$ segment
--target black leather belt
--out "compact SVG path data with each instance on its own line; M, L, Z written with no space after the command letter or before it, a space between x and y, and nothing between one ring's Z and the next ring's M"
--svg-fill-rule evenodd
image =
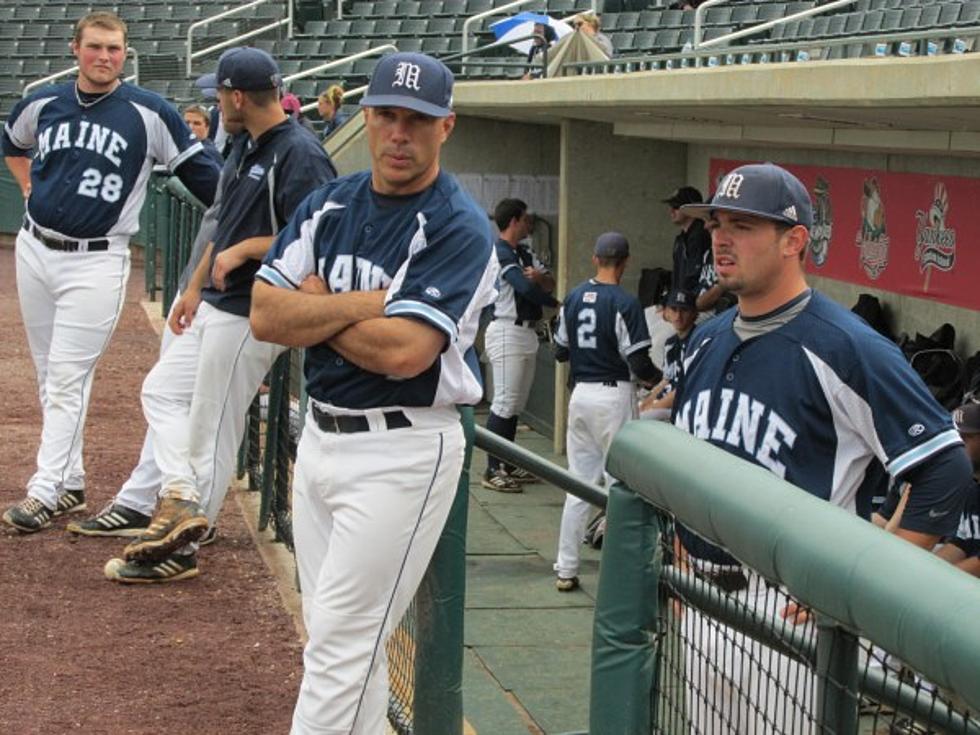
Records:
M362 415L335 415L326 413L314 405L312 409L312 415L318 426L322 431L332 433L356 433L370 431L371 427L367 417ZM412 423L401 410L384 412L383 417L388 430L412 427Z
M599 384L605 387L618 387L619 381L612 380L610 381L579 381L580 383L593 384Z
M535 328L537 325L537 320L525 320L515 319L514 322L515 325L523 327Z
M24 228L29 232L49 249L64 252L77 252L83 249L88 252L101 251L107 251L109 247L109 239L80 240L60 239L48 236L42 233L36 225L25 218Z

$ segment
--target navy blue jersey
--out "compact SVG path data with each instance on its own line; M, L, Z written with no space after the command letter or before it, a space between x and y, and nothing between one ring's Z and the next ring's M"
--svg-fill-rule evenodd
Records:
M742 342L732 328L737 309L724 313L696 328L685 353L684 370L674 405L674 424L688 432L767 469L816 496L855 511L857 493L872 459L876 457L896 480L926 460L961 441L948 413L938 404L895 345L871 330L863 320L819 293L813 293L807 305L790 322L767 333Z
M230 169L222 178L222 202L212 252L212 268L216 255L248 238L275 235L282 229L300 203L311 191L335 178L336 170L318 141L292 119L288 118L264 133L254 142L247 136L234 144L226 163ZM209 283L202 291L202 298L218 309L242 316L248 316L253 282L261 263L257 260L249 260L226 276L224 292Z
M26 207L30 217L39 225L67 237L83 239L119 236L130 237L138 231L138 218L145 197L147 180L155 163L163 164L179 176L193 193L208 205L212 202L221 166L199 152L203 149L172 105L155 93L124 83L112 92L85 106L79 103L74 82L47 87L18 102L7 119L3 133L3 149L5 156L25 156L34 153L31 168L31 193Z
M683 290L694 293L698 293L698 287L704 261L705 253L711 251L711 237L700 219L696 219L691 222L686 231L682 230L675 238L672 251L672 290Z
M643 311L638 300L617 285L602 283L590 279L571 290L561 308L555 338L557 345L568 349L572 382L604 382L630 380L630 371L626 358L635 352L648 349L651 341Z
M473 347L480 312L495 296L494 284L498 269L492 246L492 234L485 214L449 174L442 172L425 191L406 197L384 197L372 192L370 170L343 177L317 190L303 202L285 229L279 234L257 277L277 287L296 289L309 274L320 275L333 293L387 289L385 316L419 319L446 334L447 347L430 368L412 379L398 379L373 373L346 361L326 343L307 349L304 368L310 397L334 407L354 410L384 407L421 407L476 403L483 394Z
M493 306L493 318L511 321L536 321L542 318L543 306L557 306L557 301L539 286L525 277L523 273L526 267L532 267L542 272L549 272L526 245L518 244L514 249L506 240L498 239L495 246L496 256L501 268L497 286L498 296Z
M965 506L960 521L956 536L951 542L962 550L969 557L980 556L980 483L974 481L967 495Z
M656 397L661 398L675 390L683 373L683 355L692 332L689 331L685 338L675 333L666 340L664 348L663 377L669 382Z

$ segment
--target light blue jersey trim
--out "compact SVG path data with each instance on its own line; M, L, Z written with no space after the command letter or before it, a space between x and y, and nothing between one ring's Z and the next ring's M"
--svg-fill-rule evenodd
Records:
M275 286L295 290L295 285L286 278L273 267L269 265L263 264L257 273L255 278L259 278Z
M198 141L180 153L171 161L167 165L168 169L172 172L176 170L181 164L199 152L203 151L203 144L199 141Z
M385 316L397 316L410 315L419 317L431 323L449 336L450 340L455 342L458 335L456 323L439 310L423 302L407 300L401 300L387 305L385 309Z
M887 470L892 477L898 477L909 469L948 447L963 443L957 430L951 429L937 435L928 441L911 449L893 460L888 466Z

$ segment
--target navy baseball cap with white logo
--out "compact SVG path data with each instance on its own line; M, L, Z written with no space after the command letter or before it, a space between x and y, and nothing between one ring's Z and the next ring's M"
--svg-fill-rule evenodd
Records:
M973 434L980 433L980 403L969 402L963 405L954 410L952 414L955 426L960 433L967 434Z
M696 306L696 297L692 292L681 289L676 289L671 291L665 303L667 307L677 308L694 309Z
M722 180L715 195L709 203L699 204L686 204L680 208L682 212L703 219L709 219L714 211L723 211L746 214L792 225L801 225L810 230L813 220L811 199L805 187L793 174L772 163L744 165L727 174Z
M400 52L383 57L373 72L366 94L359 103L363 107L398 107L410 109L434 117L446 117L452 114L452 96L454 80L453 74L441 61L422 53Z
M607 232L600 235L595 242L594 250L594 254L599 257L618 258L628 257L629 253L629 244L625 236L617 232Z
M277 64L271 55L261 49L250 47L237 47L226 50L219 58L215 81L215 86L219 88L234 89L245 91L256 91L279 88L282 83L282 77Z

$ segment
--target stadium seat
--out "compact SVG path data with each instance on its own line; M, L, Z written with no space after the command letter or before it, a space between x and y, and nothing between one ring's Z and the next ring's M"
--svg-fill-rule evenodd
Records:
M746 4L733 7L731 21L735 25L748 25L756 22L758 15L758 6L755 4Z
M731 21L731 17L733 12L732 7L726 6L709 7L704 16L705 25L717 26L722 25L728 25Z
M317 82L309 77L303 79L295 80L288 83L289 91L296 95L302 99L311 99L317 97Z
M492 9L494 4L492 0L466 0L465 15L470 16Z
M937 26L942 27L950 27L957 23L961 13L962 7L962 2L949 2L941 7L941 11L937 22Z
M348 37L351 33L351 29L353 22L351 19L344 19L340 20L329 20L325 33L333 37L342 38Z
M819 15L812 18L813 21L810 32L810 38L821 38L827 35L827 29L830 21L830 17L823 15Z
M625 31L629 31L634 30L640 27L639 20L640 12L620 12L619 15L618 20L614 30Z
M420 10L421 3L417 0L398 0L394 13L400 17L416 17L421 15Z
M389 39L400 35L401 29L401 20L396 18L380 18L375 21L373 35Z
M397 45L400 51L409 52L422 52L424 40L420 37L410 37L408 38L402 38L398 40Z
M377 0L374 4L373 12L370 14L374 17L379 18L389 18L396 15L396 10L397 4L396 0Z
M910 30L918 27L918 23L922 12L922 7L911 7L901 11L901 15L900 28L903 30Z
M426 33L431 36L448 36L456 32L456 18L433 18L429 20Z
M419 4L418 15L428 18L441 15L443 12L443 0L420 0Z
M649 9L640 12L638 23L639 28L651 30L657 30L660 28L662 11L657 9ZM603 26L606 20L603 17Z
M890 32L899 30L902 26L902 21L903 11L896 9L888 9L882 11L882 22L880 28L883 32Z
M980 1L972 0L963 4L957 25L964 26L975 25L980 24Z
M428 20L424 18L408 18L401 21L400 36L411 38L421 37L427 32ZM401 47L400 42L398 47Z
M670 29L662 29L656 33L655 46L661 53L674 51L680 49L682 44L680 42L681 30L672 28Z
M324 57L328 60L332 60L341 57L344 52L344 39L334 37L321 40L320 51L320 55Z
M655 48L656 31L652 30L644 30L636 33L633 41L635 50L639 53L645 53L652 52ZM617 53L620 50L616 49Z
M373 19L358 18L353 20L349 33L350 36L357 37L368 37L374 35L375 23L377 22Z
M618 31L610 34L610 39L614 48L619 55L630 55L637 47L635 41L635 31Z
M359 0L353 3L351 10L351 15L357 17L369 17L373 15L374 2L371 0Z
M882 29L884 14L884 10L874 10L863 14L860 30L861 33L868 34L880 32Z
M448 53L449 45L449 38L445 36L428 36L423 39L423 51L428 54L438 56Z
M374 46L382 44L373 39L363 38L349 38L344 41L342 55L346 56L368 50Z
M683 15L683 11L676 9L670 9L662 12L661 17L661 23L663 28L678 28L682 26Z
M826 34L827 37L834 38L840 37L844 35L844 28L847 21L847 14L837 14L839 15L834 15L829 18Z
M330 31L330 24L340 22L338 21L312 20L306 22L304 30L304 35L308 35L318 37L325 35Z
M760 4L757 19L761 22L773 20L778 18L785 17L786 13L786 3L779 2L775 3L768 3Z
M466 15L466 0L442 0L442 7L438 15L456 17Z
M939 18L942 8L938 5L931 5L923 7L922 12L917 23L917 28L927 29L935 27L938 23Z

